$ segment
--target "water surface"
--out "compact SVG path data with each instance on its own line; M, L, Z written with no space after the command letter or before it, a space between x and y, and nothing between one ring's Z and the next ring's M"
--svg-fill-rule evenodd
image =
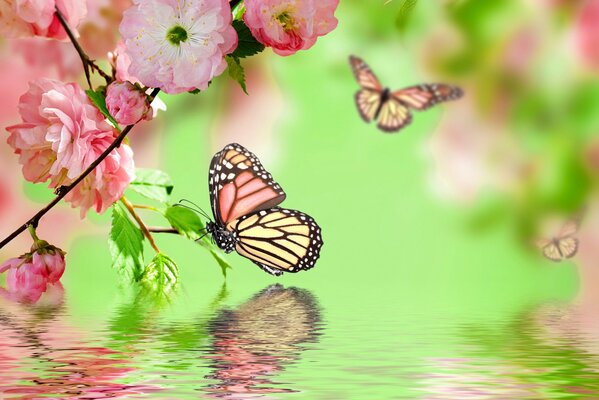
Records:
M592 314L573 304L550 302L522 307L511 312L483 313L436 305L432 307L418 304L394 310L372 302L362 305L365 312L349 303L345 313L329 312L315 291L273 283L239 300L226 285L216 289L201 302L193 303L193 295L184 291L168 302L158 302L142 293L123 295L104 312L82 314L69 304L67 293L57 290L41 304L31 306L4 301L0 310L0 385L4 398L183 398L278 399L289 398L332 399L345 398L500 399L579 398L599 396L599 337Z

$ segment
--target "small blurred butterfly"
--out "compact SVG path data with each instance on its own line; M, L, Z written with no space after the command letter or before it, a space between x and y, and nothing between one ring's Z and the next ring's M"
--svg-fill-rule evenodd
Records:
M215 220L207 223L206 230L221 249L228 253L234 250L239 254L251 260L265 271L273 275L280 275L284 272L296 272L312 268L318 258L322 246L321 229L311 217L299 211L276 207L287 197L281 187L264 168L256 156L241 145L233 143L226 146L213 157L209 169L209 189L211 206Z
M445 84L425 84L409 87L392 92L389 88L383 88L379 81L370 68L363 60L355 56L350 56L349 58L353 73L361 88L355 95L356 104L361 117L367 122L378 120L377 127L386 132L394 132L409 124L412 119L410 109L421 111L441 102L458 99L463 96L463 91L458 87Z
M574 257L578 251L579 241L576 237L580 226L580 216L569 220L562 226L557 235L552 237L549 239L540 239L536 241L537 247L542 250L543 255L548 259L557 262Z

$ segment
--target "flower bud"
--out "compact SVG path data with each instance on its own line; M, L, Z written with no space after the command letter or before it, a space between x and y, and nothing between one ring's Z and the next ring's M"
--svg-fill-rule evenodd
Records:
M48 283L57 283L65 271L65 265L64 252L60 249L53 246L42 240L36 240L31 249L31 252L24 254L17 258L13 258L8 260L0 266L0 273L7 271L7 288L9 297L19 301L32 302L36 302L46 290Z
M113 82L107 87L106 98L107 109L117 122L122 125L131 125L136 123L143 119L149 120L153 117L147 95L137 87L131 83L127 82Z

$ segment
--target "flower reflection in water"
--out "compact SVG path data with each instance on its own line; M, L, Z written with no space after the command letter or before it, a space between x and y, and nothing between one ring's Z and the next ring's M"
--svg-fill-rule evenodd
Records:
M432 358L427 361L435 371L420 378L427 398L432 400L453 399L503 399L596 398L599 391L599 342L596 333L589 332L586 322L597 319L599 313L595 310L585 310L576 305L550 304L536 307L517 314L510 319L484 323L466 324L458 331L462 339L462 350L458 357L448 358Z
M283 387L272 379L286 367L298 359L306 343L317 341L319 335L320 315L315 297L305 290L296 288L285 288L277 283L268 287L234 310L222 310L211 323L213 339L210 358L214 372L206 377L218 381L204 389L215 397L248 398L267 393L293 392L293 389Z
M22 304L6 300L0 302L0 334L3 339L0 343L0 387L2 396L27 399L43 397L62 398L83 398L87 399L127 397L135 394L156 391L156 389L145 385L135 385L118 383L114 380L125 378L133 369L127 360L127 355L104 347L85 345L91 341L85 334L69 323L65 308L62 287L52 286L37 304Z

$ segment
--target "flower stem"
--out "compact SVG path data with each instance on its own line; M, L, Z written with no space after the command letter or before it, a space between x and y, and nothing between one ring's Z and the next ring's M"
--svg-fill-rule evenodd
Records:
M64 16L57 5L55 8L55 13L59 21L66 32L70 40L75 48L81 59L86 79L90 89L94 90L90 79L90 70L89 72L90 64L90 59L81 47L78 42L73 32L70 28Z
M116 148L120 146L127 135L135 125L127 125L117 137L95 161L91 163L87 169L69 185L59 187L57 191L57 196L47 205L39 211L32 217L3 240L0 244L0 249L2 248L30 226L36 227L43 216L55 206L74 188L86 177ZM150 95L151 100L153 100L159 92L160 88L155 88Z
M136 213L134 208L132 204L127 200L125 196L122 196L120 200L125 206L129 212L138 224L143 234L146 238L156 253L161 253L155 242L150 232L145 224L138 214Z
M28 225L28 230L34 242L36 242L36 243L40 241L39 237L37 236L35 227L32 225Z

